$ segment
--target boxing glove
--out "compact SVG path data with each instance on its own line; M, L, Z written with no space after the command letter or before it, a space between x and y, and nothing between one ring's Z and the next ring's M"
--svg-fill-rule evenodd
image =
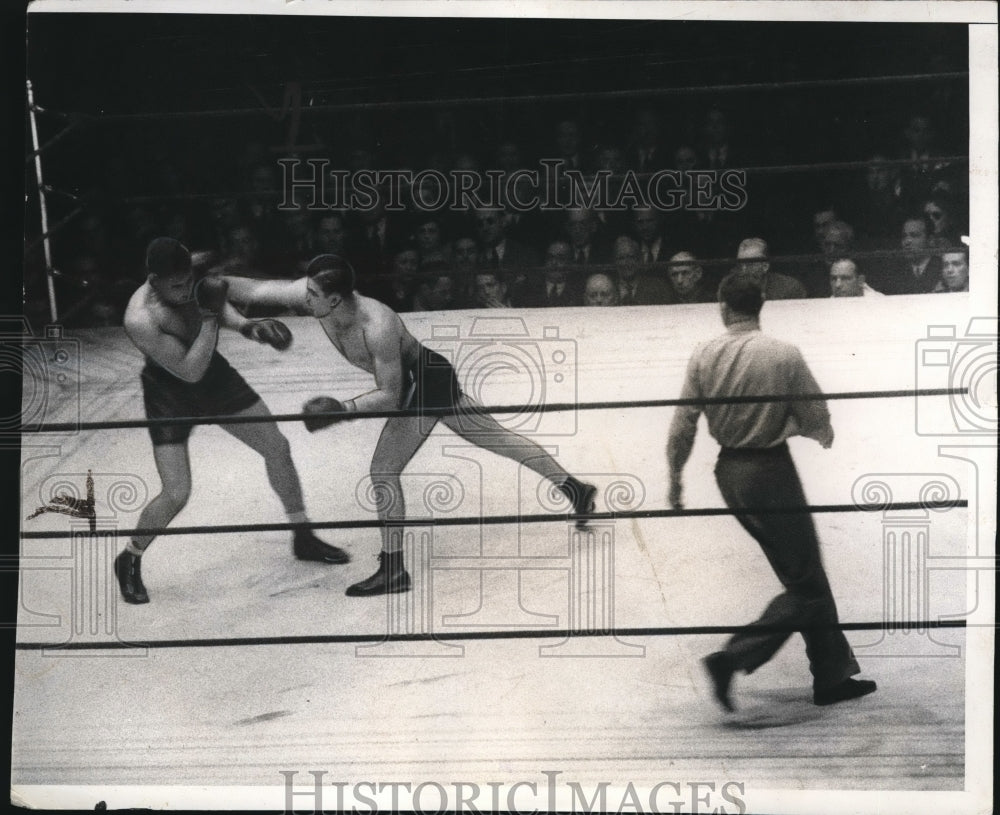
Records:
M248 322L240 330L240 334L257 342L267 344L279 351L287 350L292 343L293 336L290 330L283 322L270 318Z
M221 313L226 302L229 285L225 278L211 276L207 276L198 281L195 286L194 295L198 305L202 310L215 314Z
M342 420L347 416L347 409L343 403L332 397L319 396L311 399L302 406L304 415L303 421L310 434Z

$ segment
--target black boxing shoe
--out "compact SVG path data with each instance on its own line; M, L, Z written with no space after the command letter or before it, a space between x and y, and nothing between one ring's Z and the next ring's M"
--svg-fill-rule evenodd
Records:
M345 592L347 596L370 596L393 593L402 593L410 590L411 586L410 576L404 568L402 552L386 553L381 551L378 557L380 564L378 570L369 578L348 587Z
M735 670L731 656L725 652L715 652L704 658L703 663L711 679L715 698L726 711L733 712L734 708L729 693L732 678Z
M300 560L321 562L333 564L343 564L349 562L350 558L346 551L323 542L309 530L296 530L293 539L293 552L296 558Z
M141 557L124 550L114 560L115 572L123 599L129 604L144 604L149 602L149 598L141 578Z
M571 502L574 514L580 515L593 513L596 505L595 498L597 489L594 485L581 482L570 474L562 484L556 486ZM577 519L576 528L581 529L586 527L587 519Z
M814 705L825 706L871 694L877 690L876 682L869 680L856 680L851 677L836 685L825 689L814 689Z

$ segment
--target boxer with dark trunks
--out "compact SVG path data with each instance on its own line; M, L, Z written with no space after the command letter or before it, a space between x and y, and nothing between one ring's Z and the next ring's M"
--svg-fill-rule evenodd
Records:
M356 293L354 270L346 260L334 255L321 255L310 261L306 277L293 281L264 281L226 277L234 303L279 305L305 311L317 318L334 347L353 365L375 376L375 389L343 402L329 397L316 397L305 404L306 426L311 432L351 417L351 413L409 408L417 410L417 415L393 416L387 420L372 458L370 470L381 520L403 521L406 513L399 476L439 420L456 434L478 446L523 464L553 483L570 501L574 514L593 513L596 488L569 475L550 454L534 442L503 427L474 400L462 391L451 363L416 340L393 310L380 302ZM403 564L401 527L383 525L379 569L370 577L346 589L349 596L364 596L408 591L411 580ZM421 414L423 408L452 408L454 412Z
M185 247L171 238L157 238L149 245L146 256L147 280L130 299L124 318L125 332L147 360L141 375L144 405L148 419L219 416L270 416L259 396L216 350L219 326L235 329L248 338L284 351L291 343L291 331L277 320L247 320L227 301L225 280L206 276L195 285L191 256ZM144 507L138 522L138 528L164 528L188 502L191 486L188 440L194 426L187 424L153 425L149 427L157 470L161 481L161 492ZM219 426L263 456L268 478L292 524L308 524L301 487L287 441L272 420L252 423L223 423ZM141 557L155 536L134 536L114 562L121 592L127 603L140 604L150 601L141 576ZM296 529L293 536L293 552L298 559L344 564L349 559L346 553L319 540L310 530Z

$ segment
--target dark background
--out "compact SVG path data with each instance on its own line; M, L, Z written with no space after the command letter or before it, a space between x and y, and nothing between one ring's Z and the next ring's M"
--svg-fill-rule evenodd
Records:
M556 123L569 117L581 124L583 152L593 155L601 144L627 145L636 110L650 105L661 118L663 145L697 144L706 112L716 105L725 111L742 166L796 165L902 156L907 117L929 113L936 134L935 155L968 155L968 82L965 77L889 82L852 82L867 78L968 70L966 25L583 20L408 19L156 14L37 14L29 19L27 69L38 104L50 111L38 117L42 144L72 121L81 126L44 152L45 182L55 190L48 198L60 299L82 304L94 273L92 257L83 264L79 247L100 240L105 256L100 285L141 279L142 249L150 234L178 234L190 246L212 248L207 197L245 195L253 168L290 154L330 158L332 167L353 167L360 150L377 169L444 167L463 154L490 168L501 139L517 140L527 167L552 154ZM853 196L864 171L805 170L762 176L746 210L748 228L767 237L774 255L812 251L811 213L824 202ZM36 196L28 195L26 296L34 322L44 318L44 272ZM301 93L301 119L293 152L288 147L290 118L279 114L291 82ZM796 87L809 80L849 80L836 87ZM729 241L704 257L732 256ZM874 248L898 248L898 225L891 224L892 243ZM374 103L403 105L392 109L356 107ZM324 104L349 106L333 112L314 109ZM550 94L573 94L571 99L536 99ZM25 166L26 185L33 187L33 168ZM641 90L649 95L599 95Z

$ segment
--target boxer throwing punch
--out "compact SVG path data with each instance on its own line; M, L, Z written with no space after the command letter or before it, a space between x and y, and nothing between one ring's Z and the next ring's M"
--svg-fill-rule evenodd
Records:
M344 402L328 397L316 397L304 405L306 427L312 432L352 416L355 412L431 408L445 408L439 420L448 428L474 444L525 465L554 484L568 498L575 514L593 513L596 488L569 475L554 458L534 442L504 428L461 390L454 370L447 359L418 343L392 308L355 292L355 272L348 262L336 255L321 255L310 261L306 277L293 281L262 281L229 277L235 302L280 305L303 310L317 318L333 346L352 364L374 376L376 388ZM439 418L435 415L393 416L387 420L374 452L370 472L379 499L378 510L381 520L401 521L406 518L400 476ZM363 596L408 591L411 580L404 567L401 526L383 525L379 569L370 577L346 589L349 596Z
M172 238L157 238L150 243L146 255L147 281L132 295L124 316L125 332L147 359L141 375L146 418L216 416L270 416L259 396L216 350L219 326L235 329L248 338L284 351L293 341L289 329L278 320L247 321L227 300L227 284L223 278L206 277L195 283L190 252ZM138 528L165 528L187 503L191 488L188 441L193 425L150 425L155 462L162 486L160 493L144 507L139 519ZM273 421L219 425L264 458L268 479L292 524L308 523L300 483L286 440ZM128 603L138 604L150 601L141 576L141 557L155 536L134 537L114 562L122 595ZM293 536L293 552L298 559L343 564L349 559L346 553L319 540L310 530L296 529Z
M802 633L813 678L813 698L816 705L827 705L875 692L875 682L850 678L861 671L846 638L838 625L837 609L823 565L812 517L808 512L768 513L769 508L806 507L803 490L785 439L800 434L831 448L834 436L824 399L809 400L706 404L677 407L670 429L667 456L670 478L668 501L675 510L682 507L682 472L692 449L700 413L704 410L710 433L722 447L714 472L722 495L740 523L760 545L785 591L774 598L755 625L776 627L775 631L745 630L734 635L723 650L704 659L717 700L727 710L733 710L728 689L735 671L751 673L769 660L796 629ZM821 392L797 347L761 334L758 318L765 298L758 282L746 272L733 272L719 286L720 313L728 332L698 347L689 362L681 399L817 394Z

